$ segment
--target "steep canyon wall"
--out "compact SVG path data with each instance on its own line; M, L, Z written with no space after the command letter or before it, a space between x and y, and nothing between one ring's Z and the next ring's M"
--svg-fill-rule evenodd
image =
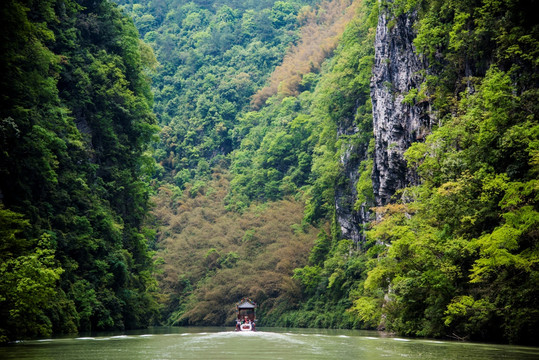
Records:
M428 103L404 103L404 99L411 89L418 88L423 80L423 71L426 67L417 54L413 45L413 41L416 35L413 26L416 17L415 13L399 15L396 19L389 19L387 12L382 11L379 17L375 43L375 62L371 84L371 98L373 106L373 124L375 143L373 172L372 177L376 206L388 204L397 190L409 185L417 183L417 176L407 167L403 154L413 142L420 141L425 137L430 130L431 122Z
M430 132L432 119L428 102L403 101L411 89L418 88L423 81L426 70L426 64L418 55L414 48L413 41L416 35L413 25L417 17L416 13L403 14L394 19L386 10L381 10L376 31L375 44L375 57L371 81L371 95L373 119L373 131L375 141L372 178L374 194L374 203L354 208L357 198L356 184L358 184L360 163L368 157L366 144L360 145L344 142L340 161L342 166L343 180L335 189L336 220L340 227L342 238L352 239L357 243L363 241L361 226L370 221L369 207L385 205L390 202L396 191L418 181L416 174L407 167L403 154L413 142L420 141ZM351 120L342 120L338 128L338 137L357 135L358 130Z

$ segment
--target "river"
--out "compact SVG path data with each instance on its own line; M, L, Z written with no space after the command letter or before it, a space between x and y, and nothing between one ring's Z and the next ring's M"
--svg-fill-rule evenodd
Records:
M156 327L150 329L121 333L103 333L90 336L69 337L18 342L4 347L0 347L0 359L76 360L81 359L115 360L190 359L255 359L259 360L298 359L340 359L453 359L539 359L539 348L504 345L419 339L384 336L377 332L349 330L299 329L267 328L256 332L235 332L228 328L174 327Z

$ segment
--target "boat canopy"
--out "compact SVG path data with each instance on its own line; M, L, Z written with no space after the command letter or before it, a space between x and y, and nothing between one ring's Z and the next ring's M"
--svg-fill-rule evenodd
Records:
M237 305L237 308L240 309L252 309L256 308L256 304L252 303L248 301L246 301L242 303Z
M255 321L256 319L256 315L255 313L257 306L255 302L248 298L243 298L238 302L236 304L236 315L238 320L244 319L246 317L250 319L251 321Z

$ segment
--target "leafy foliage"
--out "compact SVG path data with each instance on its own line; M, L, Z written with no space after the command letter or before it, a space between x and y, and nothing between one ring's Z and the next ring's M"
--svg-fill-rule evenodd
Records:
M156 152L157 160L163 168L162 175L170 182L175 181L177 186L184 187L186 182L205 181L210 178L209 169L227 162L226 156L238 146L241 139L236 132L239 116L249 109L251 96L262 86L273 69L282 59L288 46L298 38L298 13L302 7L313 2L301 0L246 2L242 1L194 2L173 0L160 2L161 6L155 6L154 2L144 1L137 3L119 1L133 16L136 24L141 24L145 41L153 47L160 63L154 77L155 111L162 126L161 141Z
M156 297L169 324L224 324L234 319L234 301L247 295L261 303L261 325L363 328L385 329L407 335L534 343L538 337L538 166L537 81L538 27L529 1L340 1L274 0L256 1L117 1L132 17L144 40L115 6L105 1L13 1L2 5L2 33L0 141L1 247L0 292L2 340L71 331L146 326L157 312ZM412 12L417 13L415 49L425 62L424 82L406 94L405 103L427 102L438 121L431 134L405 151L405 159L420 179L419 185L399 190L394 202L375 209L362 244L342 238L336 219L336 197L347 180L342 158L359 155L356 210L368 214L375 201L372 184L373 142L370 90L376 22L380 10L391 19ZM149 180L158 186L152 218L147 221ZM152 106L162 130L153 155L146 147L156 130ZM162 292L156 295L149 246L155 249L156 278ZM156 233L142 227L144 221L157 230L157 243L147 243ZM154 106L148 78L153 77Z
M283 96L297 95L311 85L313 75L319 72L322 62L332 54L346 25L354 15L358 2L342 1L323 1L315 9L309 6L303 7L297 17L301 27L299 43L289 49L283 60L282 64L278 65L269 78L267 86L261 89L253 96L251 103L256 108L260 108L270 96L277 94Z
M272 20L271 34L261 32L260 17L249 9L217 5L211 8L181 3L179 8L170 8L166 20L145 35L163 64L156 79L156 110L164 127L162 134L163 143L156 152L163 167L164 180L170 183L161 187L155 214L162 227L158 261L163 272L158 279L167 294L159 300L165 304L164 315L173 323L220 324L230 320L232 303L246 292L263 304L264 321L268 324L295 305L299 299L300 284L292 278L292 269L304 267L314 237L309 224L303 220L303 208L287 216L296 220L285 229L293 229L295 236L284 245L281 236L273 240L282 247L280 266L271 250L275 245L260 236L272 226L279 230L282 225L269 219L267 225L252 219L264 216L259 213L260 206L276 207L288 215L288 208L303 200L303 193L309 194L313 181L319 182L324 195L324 210L307 219L312 222L326 223L325 215L331 213L332 201L330 194L340 170L335 162L337 156L331 155L319 161L320 165L334 168L332 176L327 182L316 179L326 173L311 175L312 162L329 137L335 136L336 127L320 132L330 98L337 91L329 80L319 93L317 89L320 78L336 66L335 75L346 94L341 93L344 114L352 118L356 115L355 94L361 93L364 101L368 101L370 67L372 63L372 45L364 53L355 42L358 32L369 31L357 21L344 36L347 42L346 59L337 65L322 63L331 53L358 4L345 1L325 2L319 6L300 7L308 2L283 1L273 3L268 18ZM225 9L229 15L228 26L239 35L238 27L249 27L251 36L237 35L230 50L204 50L201 31L213 35ZM269 83L269 93L263 96L264 107L249 108L249 100L284 55L286 47L299 35L300 39L289 49L282 65L275 70ZM225 120L220 109L226 97L220 93L237 79L238 71L244 71L241 93L227 91L226 99L234 109ZM300 80L272 97L275 81L283 83L283 74L300 64ZM183 50L178 60L172 47L162 47L169 28L181 23L177 29L184 36L175 41ZM354 141L368 144L370 131L367 104L358 111L358 120L367 133ZM315 257L320 266L331 246L331 237L326 237ZM223 181L222 167L229 167L231 179L224 192L209 177ZM195 64L185 61L187 56L198 56L199 51L204 51L204 61ZM230 221L252 221L251 225L237 231ZM266 271L267 261L277 262L277 271ZM172 16L180 7L185 13L172 24ZM292 255L290 246L301 246L305 252ZM188 25L196 19L205 19L196 30ZM353 72L359 65L363 70L360 81ZM234 273L244 284L232 285ZM337 116L327 120L328 124L340 122ZM272 46L272 57L261 51ZM163 82L174 81L174 87L163 86ZM305 238L304 245L298 245L296 238ZM325 43L321 52L313 45ZM213 222L230 231L224 233ZM134 5L124 4L126 9L135 9ZM228 147L219 146L229 138ZM257 56L265 56L263 66ZM186 258L177 259L178 253L185 254ZM260 3L263 15L267 6ZM215 203L216 195L223 196ZM239 275L247 270L250 275ZM177 64L168 68L170 62ZM148 6L147 11L156 10Z
M531 59L536 50L532 46L523 51L521 41L529 36L537 39L537 30L518 2L472 4L463 2L445 3L433 1L424 4L416 45L431 60L433 70L440 66L439 76L428 78L427 83L442 120L441 125L422 143L413 144L405 154L410 166L421 176L422 185L402 190L403 202L377 209L379 219L368 233L371 243L388 244L379 251L353 309L362 317L368 316L370 303L383 303L384 315L381 325L390 330L409 335L436 336L529 343L536 344L538 272L537 222L538 218L536 146L537 142L537 107L532 99L536 93L537 78L536 65Z
M1 341L81 330L120 329L147 325L156 306L148 290L153 283L149 275L151 263L142 223L147 211L148 189L146 183L153 164L144 160L143 153L157 127L151 110L152 98L141 58L141 49L147 49L140 43L135 26L112 4L105 1L21 1L2 2L1 12L2 34L0 136L2 147L0 155L0 193L2 197L2 249L2 280L0 300L2 304Z
M306 203L304 221L325 226L334 214L335 188L341 183L343 175L340 158L350 145L368 149L372 133L372 120L370 116L370 75L373 58L373 34L372 29L375 24L376 10L372 3L365 3L358 7L358 16L349 23L333 58L324 65L319 75L310 74L317 80L310 89L306 89L296 97L270 98L266 107L248 114L252 127L242 142L239 150L235 152L231 168L234 175L229 203L234 210L251 201L267 201L290 193L301 197ZM349 299L366 275L366 259L358 256L358 246L349 240L340 240L333 221L330 229L320 232L309 255L309 264L294 270L293 278L302 289L302 303L283 305L266 314L264 321L268 324L282 326L338 327L355 328L365 325L348 309L352 304ZM373 202L370 175L372 161L366 159L362 172L360 190L362 196L358 206L364 206ZM361 131L353 135L338 134L338 128L357 126Z
M424 142L413 144L405 154L409 164L421 179L421 185L400 190L401 201L376 209L376 218L361 249L339 238L338 230L332 225L330 238L320 234L310 254L308 265L294 270L293 278L302 287L302 304L277 308L266 316L267 323L289 326L361 327L386 329L407 335L463 338L528 343L536 342L537 312L537 108L533 100L537 93L536 49L537 27L518 2L476 4L433 2L395 2L391 7L394 16L416 9L420 12L416 47L431 62L425 83L409 94L407 101L430 101L437 112L440 124ZM368 97L370 62L368 21L350 24L334 57L317 76L316 88L293 97L270 99L267 106L246 116L244 123L250 125L240 147L232 161L232 209L245 208L252 200L265 201L278 198L290 190L306 199L306 220L331 219L334 209L335 189L341 181L340 158L344 143L370 144L370 105ZM369 178L373 160L366 159L362 162L358 184L358 206L372 204L373 194ZM337 130L351 113L355 114L355 125L364 130L355 138L338 138ZM311 164L309 177L287 183L299 167L301 154L307 154ZM357 38L365 42L359 48ZM301 131L293 125L302 123Z
M302 213L302 203L288 199L260 206L252 205L243 215L225 210L225 198L228 191L230 174L214 168L212 181L207 182L201 192L191 195L189 187L182 193L175 195L170 185L161 188L156 198L155 216L162 224L157 243L158 279L162 287L162 300L165 318L169 324L195 324L199 325L214 324L232 324L235 316L234 304L241 295L256 298L261 310L259 316L262 321L274 309L298 301L299 288L291 279L293 269L304 265L312 242L314 227L301 227Z

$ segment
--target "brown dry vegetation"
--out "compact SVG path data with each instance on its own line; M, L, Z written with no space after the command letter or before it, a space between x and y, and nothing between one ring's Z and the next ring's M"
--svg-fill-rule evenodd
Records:
M353 18L360 1L356 0L331 0L320 3L315 9L308 7L304 7L297 17L302 26L299 43L290 48L281 65L276 67L268 81L268 85L257 92L253 97L251 103L252 107L257 109L264 105L267 99L276 94L284 96L296 96L304 75L313 72L318 72L323 61L333 53L344 30L347 23Z
M177 323L222 325L234 319L234 303L245 296L249 296L262 305L266 311L282 302L295 302L299 297L299 288L291 277L294 268L304 266L316 235L316 230L310 226L302 230L303 204L290 199L262 205L252 205L242 215L226 211L223 203L229 187L229 174L215 171L212 181L208 182L202 193L190 198L188 188L180 199L174 200L172 188L162 187L154 200L156 205L154 214L161 225L158 241L157 261L159 270L158 280L163 291L161 301L164 305L166 316L173 314L170 321Z

